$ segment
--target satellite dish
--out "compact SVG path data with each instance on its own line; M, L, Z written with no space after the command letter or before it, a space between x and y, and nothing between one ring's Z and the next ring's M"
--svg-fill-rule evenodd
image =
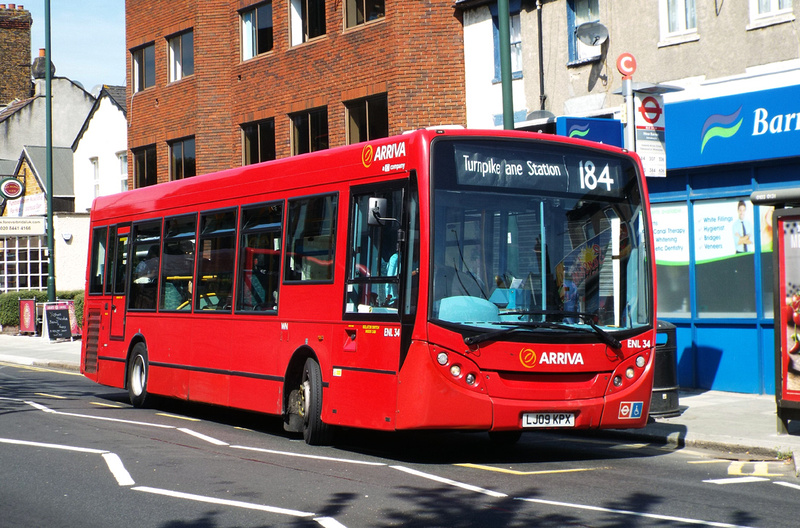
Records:
M607 40L609 35L608 30L602 23L595 21L581 24L576 28L575 33L579 41L588 46L596 46L600 45Z

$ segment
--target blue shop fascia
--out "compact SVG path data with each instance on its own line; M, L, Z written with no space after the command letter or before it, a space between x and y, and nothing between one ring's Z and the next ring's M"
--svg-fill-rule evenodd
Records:
M761 394L775 393L775 366L773 312L773 244L772 207L753 205L749 199L753 191L800 189L800 84L708 97L665 103L666 131L667 177L648 179L656 248L658 317L677 326L678 381L681 387Z

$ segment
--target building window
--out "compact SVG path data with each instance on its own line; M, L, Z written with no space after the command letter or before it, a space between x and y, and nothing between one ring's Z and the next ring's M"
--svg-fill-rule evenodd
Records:
M187 76L192 75L194 71L193 54L193 31L190 30L169 39L169 59L170 63L169 72L169 82L177 81Z
M241 12L242 34L242 60L248 60L273 49L273 31L272 8L271 1Z
M380 95L348 102L344 104L347 110L348 144L352 144L389 136L387 94Z
M157 166L156 145L151 145L133 151L134 161L134 188L140 188L157 184Z
M567 20L569 44L569 57L570 63L580 63L592 61L598 59L601 55L601 45L588 45L577 39L576 33L577 29L581 24L599 21L599 9L598 0L567 0Z
M792 0L750 0L751 10L751 18L777 15L792 11Z
M326 149L328 148L328 129L327 108L320 108L297 113L290 116L292 123L292 154L295 155Z
M696 9L696 0L660 0L659 4L660 16L660 32L662 40L675 37L679 37L695 33L697 28Z
M261 121L242 125L243 145L243 164L246 165L276 159L275 136L274 118Z
M195 152L195 138L187 138L170 143L170 180L178 180L194 176L196 175Z
M45 236L34 236L30 237L18 236L11 236L7 237L0 237L0 287L0 291L4 292L26 290L46 290L49 265L49 259L47 255L47 241Z
M140 91L155 85L155 44L150 44L132 51L133 74L133 82L134 92Z
M100 197L100 180L99 161L97 157L89 158L92 168L92 173L94 193L94 198Z
M512 0L509 4L510 15L509 22L511 63L512 77L516 79L522 78L522 42L521 35L520 2L517 0ZM500 82L501 76L500 48L499 31L499 22L496 5L491 7L493 26L494 59L495 71L495 82Z
M346 27L349 28L385 17L385 0L346 0Z
M290 0L290 11L291 45L297 45L317 37L324 35L326 31L326 13L324 0Z
M120 191L123 192L128 190L128 156L126 151L124 151L116 154L119 161L120 174Z

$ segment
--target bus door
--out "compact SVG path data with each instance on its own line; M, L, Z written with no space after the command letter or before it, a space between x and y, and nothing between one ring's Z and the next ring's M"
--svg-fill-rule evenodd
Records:
M397 376L403 356L403 325L416 303L412 298L409 279L418 262L418 256L411 248L419 246L410 242L409 232L419 232L417 222L409 222L409 209L417 210L409 194L409 179L352 188L351 192L347 261L346 265L343 348L334 361L334 384L342 390L336 395L346 400L337 405L338 418L344 424L352 423L350 413L357 414L359 423L369 423L368 427L393 429L396 409Z
M127 302L127 280L130 237L130 225L111 227L109 236L110 252L108 266L108 278L106 283L111 289L111 304L109 312L109 319L110 339L120 340L124 338L125 326L125 314Z

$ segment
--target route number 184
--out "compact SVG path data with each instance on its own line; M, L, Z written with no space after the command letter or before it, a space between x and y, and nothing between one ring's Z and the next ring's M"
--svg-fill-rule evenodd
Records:
M614 183L613 179L610 175L610 171L608 163L604 166L599 176L596 174L597 168L593 162L589 160L590 161L581 161L579 164L580 180L581 189L595 190L599 184L605 184L607 191L611 191L611 187Z

